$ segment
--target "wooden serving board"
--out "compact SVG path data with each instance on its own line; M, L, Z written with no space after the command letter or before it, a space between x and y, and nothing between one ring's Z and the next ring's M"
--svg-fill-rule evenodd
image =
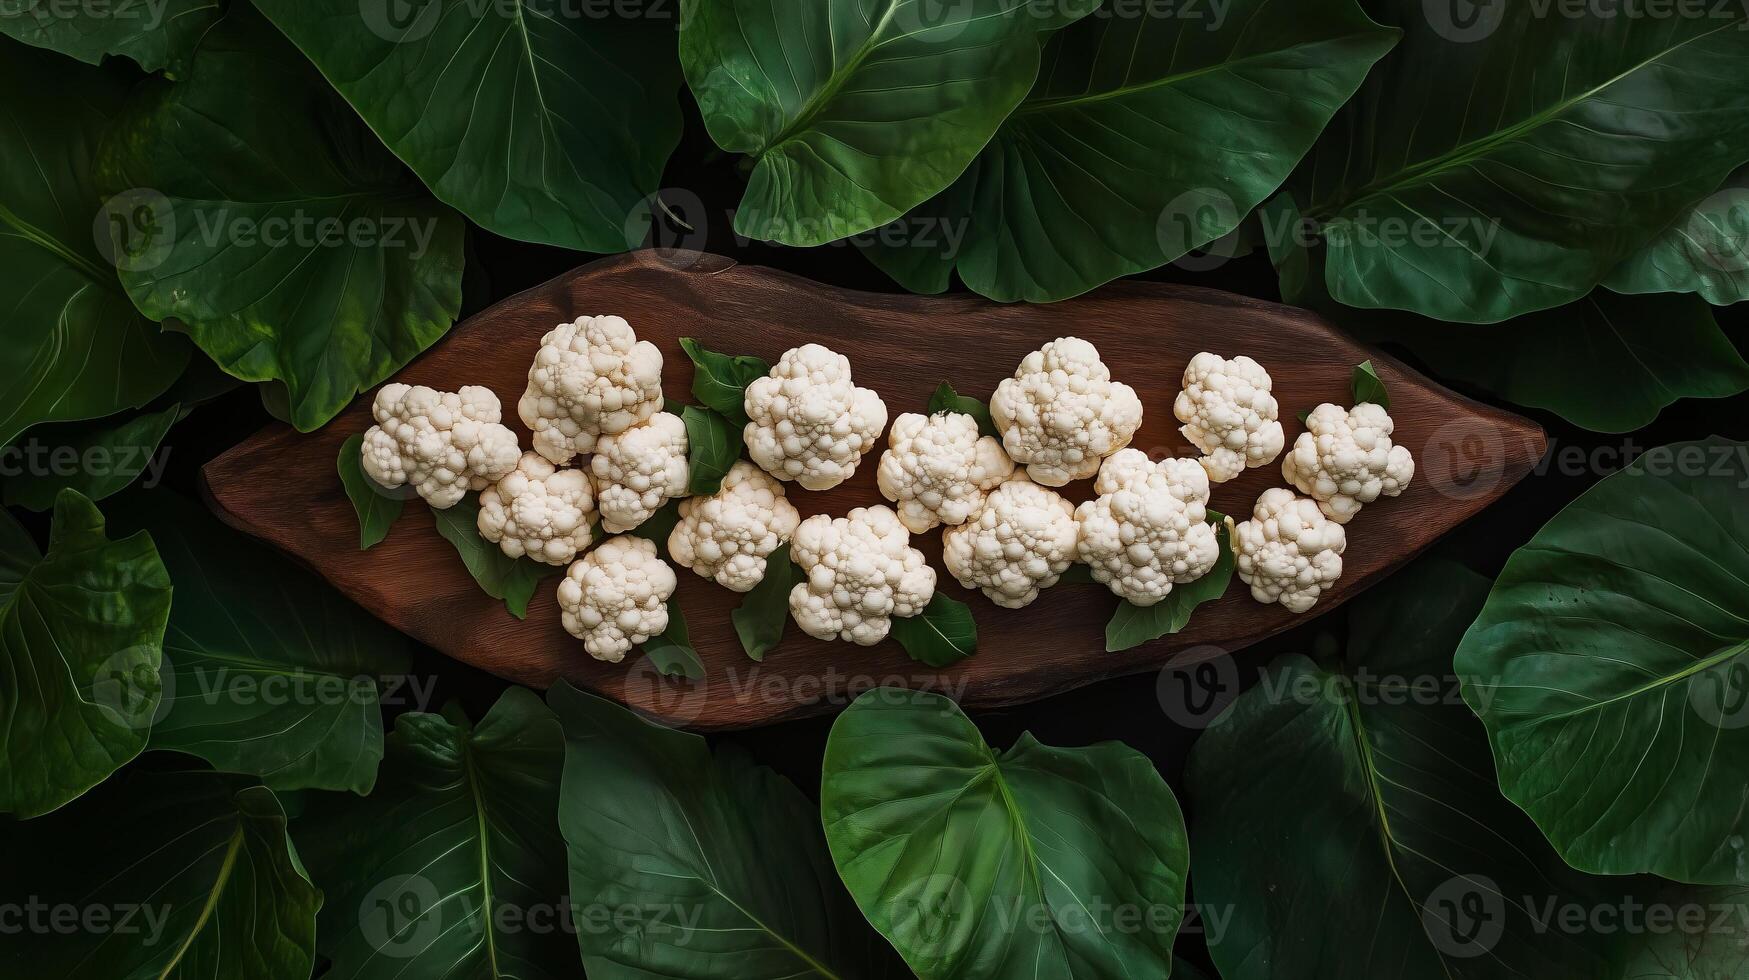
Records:
M1075 334L1096 344L1116 377L1139 390L1146 416L1133 445L1155 456L1193 454L1170 410L1186 363L1199 350L1252 355L1272 373L1289 444L1301 430L1296 414L1326 400L1347 404L1352 366L1370 357L1390 392L1397 439L1417 457L1415 481L1402 496L1368 505L1349 526L1344 576L1313 614L1336 608L1501 495L1531 469L1546 449L1543 432L1531 422L1446 391L1388 356L1356 344L1305 311L1204 289L1122 282L1053 306L1001 305L970 296L922 297L851 292L707 254L643 252L601 260L510 298L469 319L396 378L445 390L478 383L495 389L527 445L514 409L540 338L552 326L585 314L618 313L664 352L664 388L671 402L689 401L693 370L677 340L692 335L710 349L776 359L787 349L814 340L849 356L858 383L878 390L892 415L923 410L930 393L946 379L962 393L986 399L1026 353L1059 336ZM1004 610L958 586L940 563L940 533L916 537L949 593L971 604L979 627L979 651L951 669L938 671L910 660L894 641L870 648L814 641L791 624L783 644L758 664L741 652L729 614L742 598L681 568L678 598L708 675L696 683L661 678L635 653L619 666L596 662L561 628L553 578L543 582L521 622L477 587L420 502L413 499L383 543L361 554L356 519L334 468L339 445L371 424L369 397L361 397L326 428L308 435L274 424L208 464L203 473L211 503L225 521L296 556L383 620L431 646L510 680L541 689L562 676L670 723L702 730L736 729L834 709L875 684L941 690L972 706L997 706L1035 699L1102 679L1217 656L1256 642L1297 622L1281 606L1257 604L1236 576L1225 597L1200 607L1185 631L1121 653L1105 653L1102 628L1119 601L1101 585L1058 586L1021 611ZM789 497L805 516L882 502L874 477L882 440L844 485L823 493L791 487ZM1214 488L1212 507L1243 520L1261 491L1282 483L1278 464ZM1077 502L1093 495L1088 481L1064 489Z

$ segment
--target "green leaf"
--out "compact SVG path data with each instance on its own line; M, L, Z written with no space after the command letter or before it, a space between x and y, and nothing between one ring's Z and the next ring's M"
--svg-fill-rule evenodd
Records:
M0 323L5 325L0 347L0 446L6 446L28 427L39 423L100 418L147 404L174 383L188 361L191 348L183 338L165 334L136 312L118 282L115 268L98 248L99 235L106 246L121 235L125 251L107 253L128 261L128 248L146 248L159 216L148 194L125 195L105 201L91 175L96 147L127 91L124 77L68 63L56 55L0 38L0 90L31 95L14 101L0 118L0 269Z
M1504 794L1527 811L1569 864L1596 874L1646 872L1689 883L1741 884L1749 880L1740 852L1749 827L1742 787L1749 778L1749 518L1749 444L1716 439L1657 448L1576 499L1512 556L1456 656L1464 696L1488 728Z
M5 697L0 699L0 812L30 817L50 812L78 797L142 752L161 699L160 663L171 602L171 582L150 537L142 533L112 541L96 505L68 489L57 498L47 554L39 554L29 535L7 515L0 514L0 675L6 678Z
M1229 532L1221 515L1210 510L1211 522L1215 524L1219 550L1217 562L1206 575L1189 583L1174 586L1165 598L1151 606L1138 606L1126 600L1120 603L1106 626L1106 652L1115 652L1130 649L1163 636L1177 633L1186 627L1198 605L1222 597L1231 582L1234 564Z
M577 976L576 951L566 930L564 847L557 823L564 742L557 720L537 696L522 688L509 688L475 727L458 712L402 714L390 736L380 784L367 798L317 795L297 823L297 839L310 870L328 893L320 921L320 951L333 962L331 980L388 980L409 977L514 977L520 980L565 980Z
M978 399L958 394L951 384L944 381L932 394L927 406L927 413L932 415L944 412L950 412L970 415L976 420L981 434L1000 439L1001 436L992 419L987 403Z
M1208 937L1213 960L1224 980L1320 980L1337 977L1462 978L1619 977L1598 962L1603 937L1571 933L1543 919L1544 906L1589 905L1585 882L1561 866L1529 820L1496 793L1484 733L1456 697L1450 654L1486 594L1486 580L1451 562L1423 561L1388 580L1354 604L1347 654L1323 667L1299 653L1282 656L1203 733L1193 748L1187 773L1196 853L1195 891L1200 907L1231 911L1231 921Z
M1330 119L1394 42L1396 33L1371 22L1354 0L1311 0L1283 7L1265 0L1236 0L1223 6L1176 9L1171 16L1094 16L1063 30L1048 43L1036 86L952 188L871 239L899 243L865 245L868 255L902 284L918 292L941 292L954 268L973 291L998 300L1053 301L1076 295L1114 278L1159 267L1237 230L1246 214L1281 185Z
M1723 306L1749 299L1749 166L1735 172L1722 187L1683 214L1652 241L1618 265L1603 282L1610 289L1624 293L1694 292L1711 304Z
M163 410L91 424L65 423L35 428L19 450L26 454L19 473L0 482L0 495L7 506L19 506L38 513L51 509L61 489L74 489L92 501L102 500L126 488L143 474L155 482L167 460L153 458L171 427L185 415L181 405L172 404Z
M649 196L660 186L662 171L682 132L673 17L624 15L619 8L576 8L546 0L481 3L470 0L434 0L416 5L352 0L259 0L256 5L295 43L397 156L441 199L489 231L514 239L594 252L619 252L642 243Z
M476 497L468 496L450 508L431 511L437 532L453 545L472 576L487 594L504 601L509 612L518 619L526 618L527 607L539 582L546 577L561 574L562 569L537 562L527 557L513 559L503 553L499 545L488 542L479 535L477 524L479 507Z
M972 655L978 649L976 624L970 607L938 590L923 611L918 616L892 619L892 635L912 659L939 668L947 667Z
M753 380L770 374L771 366L766 361L750 355L730 356L703 349L692 337L682 337L679 343L696 368L691 390L700 403L743 427L747 421L744 404L745 389Z
M1028 734L999 756L952 700L931 693L881 689L863 695L835 721L828 740L823 771L821 814L833 860L862 911L922 980L941 978L1166 976L1181 915L1189 857L1183 818L1174 796L1146 756L1116 742L1071 749L1044 746Z
M688 405L681 410L688 437L690 477L689 493L695 496L707 496L717 493L724 478L740 456L743 448L743 429L715 410Z
M0 10L0 32L36 47L49 49L91 65L99 65L108 54L130 58L148 72L164 69L174 78L212 24L218 19L221 9L217 0L117 0L111 3L62 4L55 0L14 0Z
M179 320L195 343L227 371L244 380L284 383L292 423L305 432L325 424L358 394L387 378L446 333L460 308L464 221L456 213L431 199L299 55L247 4L234 4L224 21L206 35L185 79L174 85L158 80L145 82L105 142L99 173L109 189L151 187L162 214L152 253L122 268L122 280L137 307L150 318Z
M311 884L287 836L287 818L271 791L246 778L185 769L158 771L134 767L54 818L9 826L0 839L0 858L7 870L8 888L49 910L68 908L103 917L103 927L23 929L10 934L0 957L0 971L9 976L55 977L64 980L195 980L220 977L259 980L305 980L312 975L320 892Z
M559 817L569 854L571 894L592 904L577 909L583 966L591 980L673 977L772 980L812 975L839 979L873 973L877 947L835 878L822 838L818 811L792 784L728 745L713 755L703 738L655 726L616 704L559 682L547 696L565 729L566 751ZM618 929L583 928L602 911L624 910L634 925Z
M410 643L312 575L244 535L224 527L197 506L167 491L124 496L113 510L116 527L149 531L175 588L163 653L164 710L151 729L149 749L178 751L200 757L222 771L252 774L277 791L310 788L369 793L383 753L380 696L384 684L395 683L397 697L405 697Z
M1404 29L1403 42L1369 74L1361 90L1320 139L1295 178L1296 196L1328 247L1324 271L1330 296L1352 307L1406 309L1443 320L1486 324L1579 300L1749 158L1749 74L1738 70L1749 56L1746 12L1737 5L1718 6L1709 16L1629 17L1596 7L1575 8L1571 16L1547 16L1530 4L1500 4L1433 9L1421 0L1383 0L1378 15Z
M965 169L1031 87L1038 73L1041 36L1091 12L1097 0L976 0L933 8L903 0L829 0L781 12L762 0L684 0L679 54L710 136L725 150L750 156L753 170L733 226L740 235L797 246L818 245L880 227L947 187Z
M1634 980L1728 980L1742 976L1749 961L1749 931L1742 927L1749 918L1749 891L1741 887L1709 888L1669 885L1641 899L1641 908L1671 909L1690 918L1688 924L1674 928L1644 929L1629 932L1623 939L1622 970L1613 976Z
M1372 403L1386 409L1390 407L1389 395L1372 362L1369 358L1355 367L1352 377L1352 392L1353 404Z
M746 654L755 661L763 661L766 654L780 645L789 622L789 594L802 574L790 558L790 547L787 541L767 557L765 577L743 599L730 616L738 638Z
M374 482L363 473L361 459L363 434L355 434L342 444L337 460L337 470L346 493L354 508L360 526L360 550L367 550L383 540L403 509L404 499L390 496L377 488Z
M691 646L685 617L677 603L670 601L667 606L669 623L667 629L660 635L653 637L642 645L642 649L659 672L665 676L674 677L683 676L692 680L701 680L704 676L704 667L695 649Z

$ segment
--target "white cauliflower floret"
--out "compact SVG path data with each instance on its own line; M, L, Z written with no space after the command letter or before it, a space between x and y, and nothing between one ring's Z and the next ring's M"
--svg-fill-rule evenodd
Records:
M603 527L612 534L632 530L651 517L668 499L685 496L689 482L688 437L681 417L665 412L653 415L646 421L616 434L602 436L590 461Z
M1194 356L1183 375L1183 389L1175 400L1174 413L1182 424L1180 432L1206 455L1200 461L1210 480L1219 484L1238 477L1246 468L1266 465L1281 453L1285 440L1276 399L1271 394L1272 378L1253 358L1242 355L1228 360L1207 351Z
M1080 505L1075 514L1081 529L1078 553L1080 560L1090 566L1093 577L1136 606L1150 606L1164 599L1176 584L1185 584L1205 576L1220 557L1215 529L1206 522L1206 506L1210 489L1209 478L1197 460L1168 458L1155 464L1141 450L1125 449L1105 460L1094 486L1100 497Z
M1282 463L1283 478L1317 502L1324 515L1344 525L1366 504L1382 496L1398 496L1412 479L1415 464L1408 448L1392 445L1393 420L1382 406L1364 402L1348 410L1327 402L1318 406L1307 418L1307 432L1301 434Z
M943 556L946 567L964 587L978 589L999 606L1019 609L1036 599L1041 589L1053 586L1074 561L1080 532L1072 503L1055 491L1032 482L1019 472L988 495L982 509L967 523L946 529L943 538Z
M431 507L444 510L459 502L469 490L480 490L515 469L521 452L516 434L501 423L502 410L498 397L485 387L464 386L457 392L441 392L428 387L391 383L379 389L372 406L377 424L366 432L361 452L361 468L375 483L390 489L410 484Z
M744 407L749 420L743 432L750 459L779 480L793 481L810 490L825 490L840 484L854 472L862 455L872 447L887 423L886 407L874 390L854 386L848 359L816 343L788 350L767 377L756 379L745 388Z
M669 619L666 604L678 586L675 572L659 558L654 542L633 536L616 536L604 542L586 556L572 564L556 593L565 630L584 641L585 649L595 660L620 663L630 649L666 631Z
M480 493L477 526L483 539L500 545L502 551L511 558L528 557L551 565L565 565L590 546L596 504L587 472L579 470L560 470L537 453L524 452L516 469Z
M735 592L748 592L764 578L768 556L791 537L801 520L798 510L787 500L782 485L749 462L737 461L726 475L718 492L710 497L691 497L682 501L679 510L680 519L669 536L668 549L673 560Z
M1142 421L1142 404L1133 388L1114 380L1093 344L1074 337L1057 338L1023 359L1013 378L1002 380L990 403L992 417L1010 457L1026 466L1029 477L1038 484L1055 487L1095 475L1103 458L1127 446Z
M806 581L793 587L788 601L793 618L806 633L821 640L844 639L863 646L877 644L890 633L892 617L907 618L920 614L933 598L937 576L920 551L909 546L909 532L892 509L880 505L855 509L840 519L818 514L801 523L792 542L791 556L806 574Z
M544 336L528 376L528 385L519 403L519 415L533 434L533 449L556 464L563 464L577 455L593 451L600 435L620 433L650 417L664 406L661 388L662 354L651 342L638 341L628 322L617 316L582 317L553 329Z
M881 455L877 475L880 492L896 504L900 519L912 533L924 533L941 524L960 525L981 507L988 492L1010 478L1015 466L995 438L979 435L977 421L970 415L943 411L930 417L906 412L895 419L889 433L889 448Z
M1236 525L1232 535L1236 571L1260 603L1279 603L1295 614L1311 610L1323 592L1332 586L1341 575L1346 539L1344 526L1326 518L1316 502L1282 487L1267 490L1256 502L1252 519Z

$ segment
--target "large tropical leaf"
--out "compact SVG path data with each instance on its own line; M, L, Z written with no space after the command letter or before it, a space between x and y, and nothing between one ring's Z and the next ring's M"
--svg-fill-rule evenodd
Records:
M1734 173L1724 186L1682 215L1651 242L1616 267L1604 283L1611 289L1626 293L1693 292L1714 305L1727 305L1749 299L1749 166Z
M64 909L76 912L82 928L11 928L0 950L0 974L10 977L53 977L57 980L308 980L313 969L317 910L322 898L304 872L288 838L285 813L271 791L247 779L178 767L170 770L132 769L55 817L7 827L0 837L0 858L9 892L66 921Z
M832 871L814 807L786 780L730 748L712 754L702 738L652 725L620 706L559 683L547 696L565 728L566 752L559 819L569 851L571 895L578 897L578 940L590 980L672 977L768 980L806 976L843 978L873 976L881 959ZM603 913L622 915L617 929L601 929Z
M1038 72L1042 36L1093 11L1099 0L781 0L682 0L681 60L708 129L720 147L753 159L748 188L733 223L739 234L798 246L817 245L877 228L928 199L958 178L1033 84Z
M167 68L174 77L221 11L219 0L114 0L97 3L68 3L57 0L14 0L0 7L0 32L32 45L56 51L95 66L107 55L127 56L148 72Z
M1550 977L1602 980L1608 973L1598 937L1571 936L1543 921L1544 907L1592 906L1580 877L1564 870L1529 820L1497 795L1484 732L1456 696L1449 658L1486 593L1486 580L1454 564L1422 562L1387 582L1354 607L1350 645L1340 663L1320 664L1298 654L1284 656L1200 736L1187 772L1197 851L1195 889L1201 907L1230 910L1231 920L1208 940L1224 980L1406 980Z
M1350 306L1412 310L1441 319L1483 324L1575 301L1702 198L1749 156L1749 16L1740 5L1710 5L1706 15L1628 16L1592 4L1555 17L1536 3L1439 4L1413 0L1380 0L1381 18L1404 29L1404 40L1370 75L1360 92L1322 137L1293 182L1303 209L1319 225L1328 254L1325 271L1331 296Z
M997 300L1051 301L1075 295L1116 277L1158 267L1237 229L1242 218L1282 183L1327 123L1394 42L1395 32L1372 23L1353 0L1237 0L1231 4L1188 6L1175 17L1093 16L1052 36L1034 89L957 184L878 237L865 251L884 269L914 292L941 292L955 266L970 289ZM948 233L964 243L949 248Z
M30 536L9 517L0 513L0 812L29 817L49 812L80 796L137 755L144 748L152 718L160 703L159 663L171 599L171 583L150 538L145 533L111 541L102 515L92 503L69 489L56 503L47 554L39 554Z
M483 980L566 980L578 976L576 949L566 927L564 848L558 829L558 798L565 742L555 718L535 694L512 687L475 727L453 707L442 715L418 713L399 716L390 739L381 782L367 799L327 795L314 798L298 822L297 839L314 876L328 892L320 929L320 949L333 963L330 980L388 980L413 977L479 978Z
M88 423L58 423L37 428L19 449L23 457L17 472L0 480L0 502L40 512L51 509L61 489L72 489L97 502L117 493L144 475L150 480L160 474L167 460L156 451L171 427L185 414L180 404L172 404L162 410Z
M429 0L414 5L398 0L257 0L257 5L297 44L388 146L419 175L435 195L490 231L511 238L597 252L619 252L642 241L646 196L654 192L681 131L672 5L648 5L649 16L625 13L625 6L546 0Z
M1598 874L1647 871L1679 881L1725 884L1749 883L1744 838L1749 835L1749 497L1749 444L1716 439L1658 448L1580 496L1512 556L1456 656L1466 699L1487 725L1504 793L1529 813L1570 865Z
M157 547L175 589L163 653L163 707L150 735L149 748L181 751L204 759L220 770L256 775L272 788L371 791L383 752L381 688L392 683L397 697L407 697L409 642L307 572L241 534L225 528L197 506L165 491L123 497L112 510L117 528L146 528Z
M1180 920L1189 857L1183 819L1174 796L1146 757L1116 742L1073 749L1047 747L1025 734L1008 753L996 754L954 702L939 695L886 690L869 692L848 708L833 725L825 755L821 811L833 860L865 916L889 939L921 978L1102 977L1165 977L1171 969L1171 951Z
M124 84L112 74L68 63L57 56L0 37L0 90L31 95L12 99L0 116L0 270L0 378L0 447L37 422L98 418L147 403L173 383L190 356L186 340L164 334L135 312L118 283L116 271L97 247L100 233L107 244L113 222L131 245L150 233L155 211L130 198L105 202L93 182L91 166L97 143L125 94Z
M150 261L124 265L122 279L135 303L151 319L179 319L196 343L227 371L244 380L284 382L293 424L306 431L322 425L358 394L389 376L448 331L459 309L464 222L455 212L431 199L298 54L248 4L240 4L206 37L183 82L150 82L133 98L104 147L99 176L110 188L153 187L162 208L162 239Z

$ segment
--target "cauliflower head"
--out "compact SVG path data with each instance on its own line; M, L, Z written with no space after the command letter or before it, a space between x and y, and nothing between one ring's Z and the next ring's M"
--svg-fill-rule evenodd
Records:
M684 498L679 509L680 519L669 536L668 549L673 560L735 592L748 592L764 578L768 556L793 536L802 518L785 496L783 485L747 461L737 461L724 479L718 492L712 496Z
M1101 496L1078 506L1075 517L1080 524L1079 559L1090 566L1093 577L1136 606L1150 606L1164 599L1176 584L1185 584L1207 575L1220 557L1215 528L1206 522L1206 506L1211 485L1202 465L1192 459L1165 459L1155 464L1141 450L1125 449L1105 460L1094 487Z
M1295 614L1311 610L1323 592L1332 586L1341 575L1346 539L1343 525L1327 518L1316 502L1282 487L1267 490L1256 502L1252 518L1236 526L1232 534L1236 571L1258 602L1280 604Z
M1278 419L1278 403L1271 393L1272 379L1262 366L1246 355L1228 359L1204 351L1192 359L1183 376L1183 388L1175 401L1174 412L1181 424L1180 432L1205 455L1200 461L1210 480L1218 484L1236 478L1247 468L1266 465L1280 455L1285 443L1284 429Z
M1026 467L1029 478L1041 485L1056 487L1095 475L1103 458L1127 446L1142 421L1142 404L1133 388L1114 380L1093 344L1074 337L1057 338L1024 358L1014 376L1000 383L990 403L991 414L1009 456Z
M587 472L580 470L561 470L535 452L524 452L516 469L480 493L477 526L482 538L498 545L509 558L527 557L551 565L565 565L591 545L596 503Z
M946 567L964 587L979 589L998 606L1020 609L1037 598L1041 589L1054 585L1075 559L1080 531L1073 505L1055 490L1036 484L1019 473L987 495L983 508L967 523L946 529L943 538L943 556Z
M887 408L874 390L854 386L849 359L819 344L809 344L787 351L767 377L756 379L745 388L744 407L749 419L743 433L750 458L778 480L794 481L809 490L826 490L848 479L886 426Z
M790 553L807 578L791 590L789 604L794 621L809 635L824 640L841 639L865 646L878 643L890 633L892 617L907 618L920 614L935 595L936 575L920 551L909 546L909 532L890 507L880 505L855 509L839 519L820 514L803 521L795 533Z
M518 405L520 418L533 434L533 449L555 464L563 464L575 456L593 451L600 435L619 433L649 418L664 406L661 388L662 354L651 342L638 341L629 323L619 316L582 317L553 329L544 336L528 376L528 385Z
M1414 462L1409 449L1392 444L1393 420L1382 406L1365 402L1347 410L1329 402L1318 406L1307 418L1307 432L1301 434L1282 464L1283 479L1315 500L1327 518L1346 525L1364 505L1382 496L1397 497L1413 478Z
M521 454L516 434L501 423L502 407L495 393L482 386L464 386L457 392L441 392L428 387L391 383L378 390L372 407L376 423L365 435L361 452L361 468L373 481L388 489L410 484L431 507L444 510L459 502L469 490L481 490L515 469Z
M571 566L556 593L565 630L584 641L585 649L595 660L620 663L630 649L667 630L669 618L666 603L677 588L676 572L659 558L654 542L631 536L610 538Z
M590 461L603 527L612 534L633 530L652 516L668 499L685 496L689 485L688 440L684 421L672 413L661 412L622 432L602 436Z
M889 448L881 455L877 475L880 492L896 504L900 520L913 533L924 533L939 525L961 525L981 507L988 493L1011 477L1015 466L995 438L979 435L977 422L970 414L946 412L928 416L905 412L895 419L889 433Z

